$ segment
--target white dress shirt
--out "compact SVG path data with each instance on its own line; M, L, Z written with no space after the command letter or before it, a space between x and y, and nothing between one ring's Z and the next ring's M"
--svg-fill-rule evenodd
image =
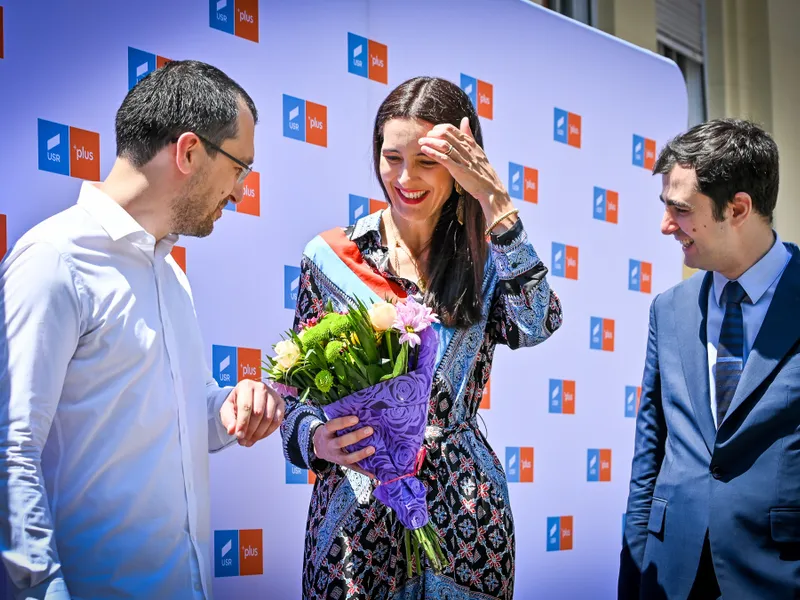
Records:
M756 263L737 279L751 301L741 302L744 331L743 365L745 364L766 315L781 276L791 258L791 253L783 243L778 235L774 232L775 240L770 250ZM722 293L729 280L718 272L714 272L712 288L708 299L707 344L711 408L715 426L719 427L717 420L716 388L715 384L717 352L722 324L726 307L721 300Z
M206 366L205 353L188 280L169 253L178 236L156 241L121 207L91 183L84 183L77 204L35 226L14 245L0 266L0 437L0 551L11 581L18 589L17 598L182 600L209 599L212 595L208 454L235 441L222 426L218 413L231 388L219 388Z

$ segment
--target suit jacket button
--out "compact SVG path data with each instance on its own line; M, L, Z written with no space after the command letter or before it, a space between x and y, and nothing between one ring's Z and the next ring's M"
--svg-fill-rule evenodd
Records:
M713 465L711 469L711 473L713 478L717 479L721 479L723 472L721 468L717 465Z

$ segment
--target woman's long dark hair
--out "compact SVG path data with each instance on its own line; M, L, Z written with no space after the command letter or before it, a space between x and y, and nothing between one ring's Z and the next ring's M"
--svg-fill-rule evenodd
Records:
M442 322L449 326L462 327L471 325L480 319L482 302L481 289L488 247L484 234L486 224L481 205L465 191L463 225L458 222L457 213L459 195L454 189L450 197L446 200L432 238L425 273L427 284L425 303L438 313ZM482 133L479 120L471 100L459 87L447 80L431 77L416 77L403 83L390 93L380 106L375 120L373 136L373 157L375 173L388 201L390 197L385 188L380 173L380 164L384 126L388 120L397 118L420 119L434 124L449 123L458 128L463 117L468 117L471 130L478 145L483 147Z

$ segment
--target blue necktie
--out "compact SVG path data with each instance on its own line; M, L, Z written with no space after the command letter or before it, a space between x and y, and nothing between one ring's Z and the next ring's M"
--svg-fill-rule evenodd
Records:
M730 405L740 379L744 362L744 329L741 303L746 296L744 289L737 281L730 281L726 285L722 295L725 300L725 312L720 334L717 356L715 376L715 383L717 410L717 425L721 424Z

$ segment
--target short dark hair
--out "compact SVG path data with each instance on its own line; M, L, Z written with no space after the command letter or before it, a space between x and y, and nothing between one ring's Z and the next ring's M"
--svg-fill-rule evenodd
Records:
M464 226L460 225L457 216L459 193L454 189L444 206L434 230L429 252L430 260L425 274L429 282L424 301L438 312L444 324L451 326L468 326L481 319L482 299L482 283L488 247L484 232L486 224L480 204L464 190ZM457 84L438 77L419 76L403 82L389 94L378 109L373 128L373 160L375 173L388 201L389 195L381 180L380 163L384 125L391 119L419 119L433 124L448 123L458 128L462 118L467 117L477 145L483 147L482 131L478 116L468 95Z
M723 221L724 211L737 192L745 192L751 196L754 210L772 223L779 189L779 158L777 145L767 132L751 121L726 118L711 120L695 126L670 141L661 151L653 169L653 174L668 174L675 165L695 169L698 191L712 199L714 219Z
M146 76L128 92L116 115L116 132L117 156L128 159L138 168L147 163L163 148L180 135L190 131L198 133L217 145L238 134L239 99L245 102L257 123L258 116L254 103L244 89L218 68L196 60L170 61ZM213 156L216 151L206 144L209 154Z

